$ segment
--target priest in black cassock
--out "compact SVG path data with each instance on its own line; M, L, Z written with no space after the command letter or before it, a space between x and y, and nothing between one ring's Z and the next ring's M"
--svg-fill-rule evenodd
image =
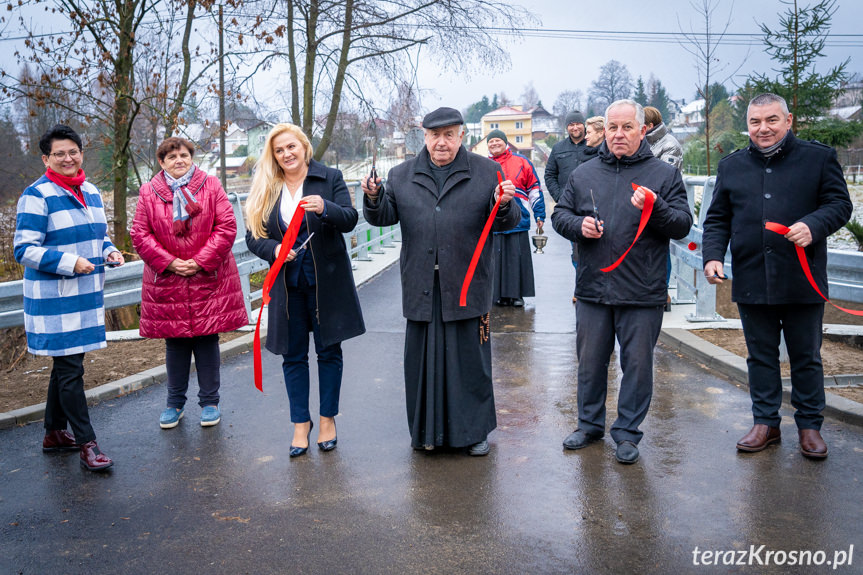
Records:
M499 164L485 157L468 152L462 145L464 123L460 112L451 108L439 108L424 117L425 146L417 156L391 169L385 186L366 178L362 181L364 218L373 225L384 226L400 223L402 237L401 266L403 313L407 320L404 358L407 413L413 448L430 450L442 446L467 447L470 455L482 456L489 453L488 434L497 426L492 383L488 314L492 304L493 240L487 238L467 293L466 306L459 306L459 295L478 239L500 193L500 206L491 230L500 232L517 226L522 212L510 202L516 188L509 180L498 186Z

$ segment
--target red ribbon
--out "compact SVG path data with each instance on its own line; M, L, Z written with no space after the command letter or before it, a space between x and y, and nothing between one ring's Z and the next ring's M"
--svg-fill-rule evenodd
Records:
M459 303L460 307L466 307L466 303L467 293L482 251L499 208L502 194L502 188L501 188L494 206L485 224L478 242L475 249L464 280L461 290ZM502 185L503 179L499 170L497 174L499 185Z
M847 309L838 306L834 304L827 298L822 293L816 283L813 276L803 247L795 244L796 253L801 267L809 283L814 289L827 303L840 310L846 313L857 316L863 316L863 311ZM764 227L768 230L779 234L783 236L789 232L790 228L782 224L771 222L766 222Z
M269 293L276 280L280 270L296 240L304 214L304 201L300 201L297 206L282 242L281 242L277 258L265 277L262 290L262 303L256 325L253 349L254 361L254 377L255 387L262 392L262 367L260 333L260 324L264 306L270 302L271 298Z
M655 200L654 193L646 193L645 196L639 224L635 237L627 250L610 266L601 269L602 272L610 272L619 266L637 241L645 228L648 221L651 215ZM631 184L633 191L636 191L640 186L634 183Z

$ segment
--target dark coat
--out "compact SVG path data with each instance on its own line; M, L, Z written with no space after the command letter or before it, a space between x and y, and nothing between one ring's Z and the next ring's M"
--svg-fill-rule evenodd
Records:
M201 336L234 330L247 324L248 320L238 270L231 250L237 235L237 225L232 206L218 179L197 168L186 188L203 210L187 220L189 228L181 237L173 233L173 193L162 171L141 187L130 234L135 248L145 263L142 286L140 332L144 338L172 338ZM177 258L193 260L204 269L192 276L186 277L167 271L167 267Z
M320 195L325 201L325 211L323 216L307 212L304 221L310 233L314 233L307 247L313 258L316 280L317 312L322 343L326 346L363 334L365 327L353 277L350 260L342 234L353 230L358 220L358 213L353 206L351 196L340 171L325 166L312 159L303 186L303 196ZM285 354L288 350L288 325L287 300L288 294L284 271L288 265L300 265L297 261L283 264L270 293L272 299L268 305L268 328L266 348L274 353ZM275 262L274 250L284 238L278 221L281 195L266 220L267 237L256 239L247 231L246 241L250 251L271 265Z
M641 306L664 305L667 296L666 267L670 239L683 239L691 228L692 218L680 172L672 166L654 157L646 140L642 140L641 145L634 155L616 158L602 142L597 160L586 162L573 172L551 217L553 228L566 238L579 243L579 264L577 269L576 296L586 301L608 305L630 305ZM638 228L641 212L631 204L632 183L646 187L657 194L652 214L643 233L619 267L609 272L600 271L615 262L631 244ZM600 217L604 222L604 235L597 239L585 238L582 234L582 221L593 214L592 189Z
M827 296L827 237L845 224L851 215L852 207L846 183L835 150L822 144L798 139L790 131L785 143L776 155L767 159L753 144L720 160L713 199L705 220L702 247L703 262L723 260L730 241L733 273L732 301L747 304L790 304L819 303L824 301L808 283L798 261L794 244L778 234L764 229L764 222L771 221L790 226L798 221L807 224L814 240L805 250L813 276L821 291Z
M587 146L585 138L577 144L573 143L569 135L554 145L551 152L545 169L544 180L549 193L556 202L560 200L561 195L572 172L580 165L595 157L596 150Z
M481 253L468 293L466 307L459 307L460 291L477 242L494 203L494 191L498 183L499 164L487 158L468 152L462 146L454 160L454 171L449 175L439 196L429 165L429 153L424 147L417 157L396 166L390 171L386 185L373 205L366 195L363 208L366 220L377 227L400 223L402 239L400 262L404 317L411 321L432 321L432 296L436 262L439 266L443 321L451 321L478 317L488 312L492 306L493 256L493 240L490 234ZM511 201L500 206L492 228L494 232L509 229L517 225L521 217L521 210Z

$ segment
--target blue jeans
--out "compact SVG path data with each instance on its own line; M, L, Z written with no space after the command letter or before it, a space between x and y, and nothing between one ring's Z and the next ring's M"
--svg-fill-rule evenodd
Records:
M320 405L320 415L324 417L334 417L339 412L339 398L343 367L342 351L340 343L323 346L320 339L320 326L317 320L316 310L317 306L315 286L304 285L296 288L288 288L287 308L288 314L288 353L283 355L283 370L290 406L290 415L292 423L303 423L311 420L309 408L310 382L308 353L309 347L309 331L313 333L318 366Z

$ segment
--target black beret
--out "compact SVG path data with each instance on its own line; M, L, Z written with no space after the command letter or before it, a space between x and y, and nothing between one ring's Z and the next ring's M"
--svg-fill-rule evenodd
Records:
M444 127L454 125L460 125L464 123L461 113L455 109L447 107L441 107L429 113L423 118L422 127L427 129Z

